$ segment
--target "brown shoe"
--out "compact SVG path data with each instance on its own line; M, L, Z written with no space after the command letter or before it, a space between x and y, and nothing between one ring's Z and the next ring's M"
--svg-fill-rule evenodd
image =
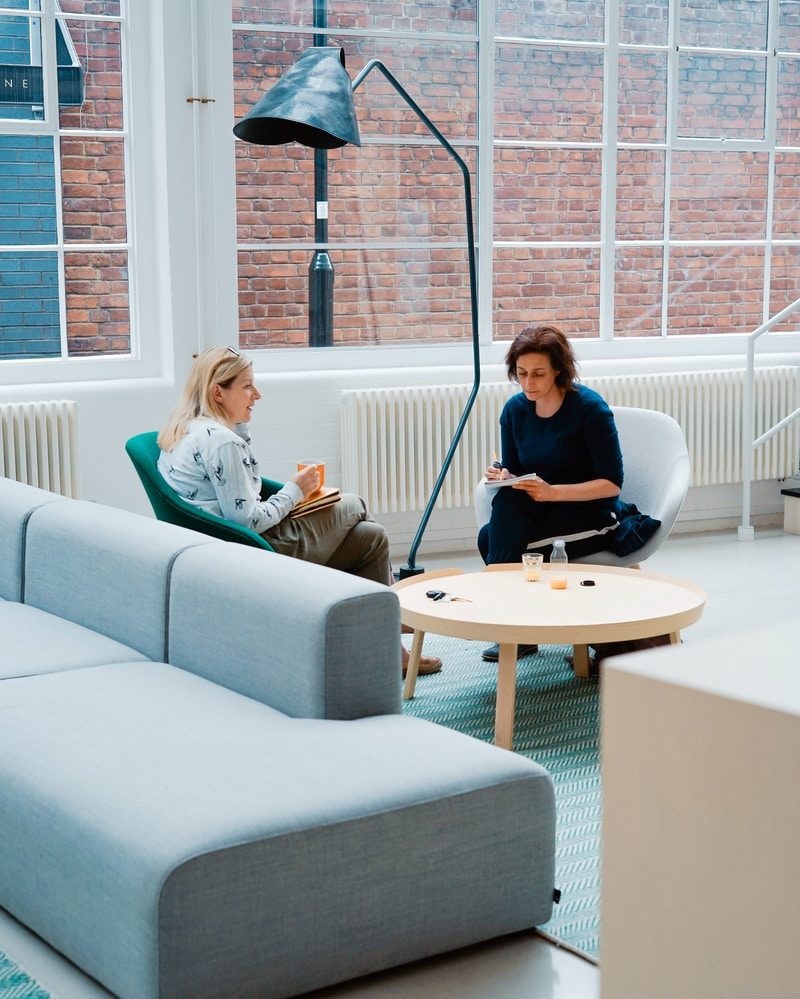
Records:
M430 675L440 672L442 668L442 662L440 658L436 657L421 656L418 671L418 676ZM403 664L402 675L404 679L407 674L407 664Z

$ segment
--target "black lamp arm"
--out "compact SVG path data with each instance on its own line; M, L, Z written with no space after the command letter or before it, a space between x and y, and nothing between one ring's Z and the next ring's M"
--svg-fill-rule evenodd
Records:
M354 92L373 69L378 69L384 77L456 162L461 172L464 185L470 291L473 355L473 385L438 476L428 500L410 549L407 565L400 569L400 579L425 571L416 567L416 554L462 435L480 387L480 353L478 317L476 257L474 240L471 183L468 167L453 147L383 63L378 60L370 60L352 82L352 88Z

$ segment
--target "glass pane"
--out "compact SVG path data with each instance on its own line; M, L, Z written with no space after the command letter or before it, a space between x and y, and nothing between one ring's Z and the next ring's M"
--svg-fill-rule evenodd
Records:
M616 239L660 239L663 234L663 219L665 168L665 155L664 151L632 150L620 149L618 153L617 167Z
M59 356L61 350L60 333L58 278L58 260L55 252L0 252L0 359Z
M504 148L495 149L494 200L495 239L503 241L560 240L599 240L600 228L601 155L599 150L539 149Z
M768 169L768 153L696 151L673 153L670 218L670 237L677 239L711 240L728 239L760 239L765 237Z
M761 324L764 287L764 249L759 247L695 247L681 248L672 246L670 253L668 304L668 333L673 334L747 334Z
M800 59L779 59L776 125L776 144L786 146L800 146Z
M679 43L683 45L722 48L739 48L765 50L768 14L768 0L680 0L680 22Z
M334 273L334 345L455 342L472 340L468 269L466 249L406 248L398 250L330 250ZM239 252L239 294L240 344L244 349L266 347L302 347L308 344L308 272L312 251L266 250Z
M314 242L314 155L312 150L294 143L284 146L263 146L237 141L235 145L236 168L237 239L241 244L273 239ZM338 157L338 151L329 154L329 168L334 171L338 168L333 157Z
M0 64L4 67L0 79L0 118L9 119L42 120L43 85L41 63L41 43L39 18L34 18L0 15ZM3 0L0 6L19 6L19 3L10 5Z
M0 244L9 245L53 244L57 241L53 139L48 136L0 135Z
M83 70L83 101L80 107L60 107L60 124L62 128L118 129L123 128L121 49L121 28L118 22L63 21L72 43L77 61Z
M477 0L436 0L435 4L419 0L400 5L390 0L368 0L362 3L328 3L327 27L342 30L444 32L474 33L477 29ZM314 24L314 3L310 0L232 0L232 17L234 24L272 24L279 26L309 27Z
M615 337L659 336L661 332L663 250L659 247L627 247L616 250L615 296Z
M127 252L69 252L65 252L65 276L68 350L69 356L130 353L130 320L128 290Z
M424 112L449 140L456 138L475 138L477 113L477 51L475 46L435 42L428 43L358 38L344 40L348 71L352 78L371 58L381 59ZM241 118L312 43L311 36L251 35L235 31L233 38L235 117ZM429 132L378 71L374 70L356 92L355 101L361 136L399 137L404 136L430 136ZM335 38L330 38L331 46L340 44Z
M349 146L330 152L328 162L329 238L334 241L411 240L466 240L464 186L461 170L442 146L414 145L369 145L360 147ZM294 144L283 147L263 147L237 142L237 241L241 244L269 240L314 241L314 151ZM469 168L475 217L476 150L462 147L457 151Z
M466 213L463 175L455 162L441 146L381 146L347 147L342 149L332 167L329 180L330 217L329 234L332 241L413 240L466 241ZM470 171L473 217L476 213L476 150L463 148L458 151Z
M779 0L779 23L778 46L780 50L795 52L800 52L800 4L795 0Z
M527 46L501 45L496 48L495 77L495 133L498 138L526 140L600 140L602 127L602 102L603 60L601 52L558 49L541 50Z
M620 31L620 40L622 44L663 45L667 44L668 30L669 0L620 0L619 5Z
M600 250L577 248L572 249L494 248L494 310L493 327L494 339L512 339L527 326L535 323L552 322L559 325L570 338L597 338L599 326Z
M536 3L521 3L517 0L496 0L496 33L501 36L524 38L559 39L574 41L602 41L604 36L604 14L605 0L546 0Z
M122 140L70 138L61 138L61 171L64 238L66 242L78 241L99 243L123 242L127 239L126 218L124 155Z
M664 142L666 134L666 89L667 73L665 53L629 53L621 52L619 60L618 111L618 137L620 142Z
M679 66L679 106L678 135L689 138L718 137L752 139L764 139L766 79L766 59L761 57L681 54Z
M800 295L800 246L778 246L773 249L771 268L771 281L769 315L774 315L794 302ZM778 332L798 331L800 327L800 310L796 310L773 329Z
M800 203L800 154L775 153L775 174L773 212L773 237L777 239L800 239L800 212L797 207ZM800 296L800 274L798 274L795 284Z
M68 14L114 16L120 16L120 0L60 0L59 7L63 13Z

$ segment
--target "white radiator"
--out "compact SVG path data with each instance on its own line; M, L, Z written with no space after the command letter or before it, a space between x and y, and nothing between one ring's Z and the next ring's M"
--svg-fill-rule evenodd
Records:
M44 402L0 403L0 475L72 498L79 498L79 489L76 437L77 404L72 401L46 401Z
M362 495L370 509L378 514L423 510L472 387L466 384L347 390L342 393L342 488ZM684 430L692 465L692 484L697 486L742 482L741 427L744 369L583 378L584 383L600 392L610 405L653 409L672 415ZM507 382L482 385L437 503L440 508L470 507L475 486L495 451L499 452L499 415L505 400L519 388ZM778 366L755 369L756 437L800 405L800 367ZM800 421L796 421L755 452L754 479L773 479L796 475L800 450Z

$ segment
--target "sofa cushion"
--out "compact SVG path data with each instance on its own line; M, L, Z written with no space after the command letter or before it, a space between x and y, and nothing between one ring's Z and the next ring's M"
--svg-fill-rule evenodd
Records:
M374 714L399 713L401 706L400 626L398 598L388 587L319 565L241 545L195 547L180 554L173 569L170 599L168 661L295 716L345 719ZM223 612L220 594L225 593Z
M0 553L0 598L13 601L22 600L24 569L24 540L28 519L33 510L46 503L65 502L64 497L0 476Z
M524 928L549 919L553 885L554 808L552 782L543 769L521 757L424 721L393 715L343 722L291 718L181 670L160 664L136 662L0 683L0 871L0 904L115 993L129 999L286 996Z
M135 650L86 628L27 605L0 600L0 634L2 638L2 652L0 656L0 679L28 676L127 661L144 660L144 656Z
M204 535L128 512L88 502L70 501L43 506L31 513L26 534L24 602L98 632L136 650L148 659L163 660L165 656L168 584L175 556L188 547L199 545L225 546Z

